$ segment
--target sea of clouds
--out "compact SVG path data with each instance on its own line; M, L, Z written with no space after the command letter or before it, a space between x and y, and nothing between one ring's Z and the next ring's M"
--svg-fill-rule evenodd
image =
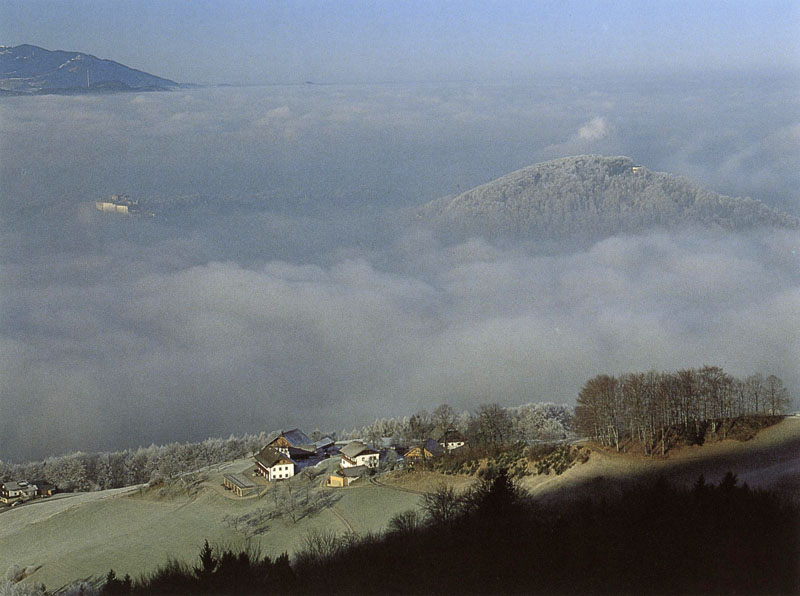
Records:
M463 190L537 161L579 153L625 154L653 169L685 175L719 192L757 198L796 215L800 213L800 110L792 81L635 82L547 80L523 85L405 85L214 88L131 95L4 98L0 104L0 226L0 458L14 461L75 450L112 449L290 427L348 428L447 402L460 411L489 401L509 405L541 400L572 403L584 381L595 374L718 364L737 376L758 371L780 375L795 397L800 391L800 233L764 229L741 235L711 230L657 231L608 238L587 247L494 243L478 238L452 246L391 213ZM210 197L264 196L264 202L241 213L121 219L93 212L89 202L114 191L144 198L195 195Z

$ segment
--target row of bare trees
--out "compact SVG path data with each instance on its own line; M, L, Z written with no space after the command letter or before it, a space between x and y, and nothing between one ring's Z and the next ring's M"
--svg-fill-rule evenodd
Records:
M575 412L575 424L578 431L608 446L619 448L621 440L628 437L639 440L648 454L659 447L662 453L666 451L667 435L671 428L699 433L702 425L709 423L714 433L718 424L742 416L781 415L791 404L791 400L781 380L774 375L765 376L757 373L742 379L731 376L718 366L705 366L699 369L692 368L669 372L628 373L618 376L600 375L588 380L580 391Z

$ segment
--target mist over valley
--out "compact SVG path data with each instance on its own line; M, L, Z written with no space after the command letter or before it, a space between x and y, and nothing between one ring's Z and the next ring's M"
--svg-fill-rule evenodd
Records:
M0 315L0 459L18 461L77 450L106 450L297 426L341 429L448 403L459 411L494 401L508 406L533 401L573 403L583 382L596 373L718 365L732 374L775 373L795 396L799 392L800 233L796 224L800 209L800 112L792 79L753 76L694 81L664 77L645 86L627 76L612 80L551 78L523 84L442 84L314 85L183 89L159 94L7 97L0 99ZM578 155L647 167L644 174L723 208L710 220L682 216L669 221L627 220L600 204L589 226L475 229L416 216L521 168ZM156 215L126 216L98 212L93 203L114 193L129 193ZM527 221L519 214L503 215L505 223Z

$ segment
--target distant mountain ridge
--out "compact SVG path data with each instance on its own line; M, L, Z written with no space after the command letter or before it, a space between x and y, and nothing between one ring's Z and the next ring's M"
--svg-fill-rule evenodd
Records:
M27 44L13 47L0 46L0 93L9 94L84 93L119 91L165 90L179 85L173 81L131 68L111 60L101 59L83 52L53 51Z
M724 196L705 189L685 178L667 173L651 171L628 157L584 155L559 159L529 166L455 196L440 198L425 205L417 211L417 218L447 236L455 239L475 235L550 239L578 235L595 238L654 227L672 227L680 225L696 225L729 229L743 229L768 226L798 228L798 219L771 208L757 200Z

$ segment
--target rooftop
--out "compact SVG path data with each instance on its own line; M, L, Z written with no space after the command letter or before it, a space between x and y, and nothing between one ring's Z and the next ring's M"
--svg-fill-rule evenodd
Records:
M354 441L349 443L339 451L344 455L349 458L354 458L364 453L378 453L378 452L370 448L363 443L359 441Z
M234 474L225 474L224 478L231 482L233 484L241 489L246 489L253 488L257 486L252 480L241 474L236 473Z

